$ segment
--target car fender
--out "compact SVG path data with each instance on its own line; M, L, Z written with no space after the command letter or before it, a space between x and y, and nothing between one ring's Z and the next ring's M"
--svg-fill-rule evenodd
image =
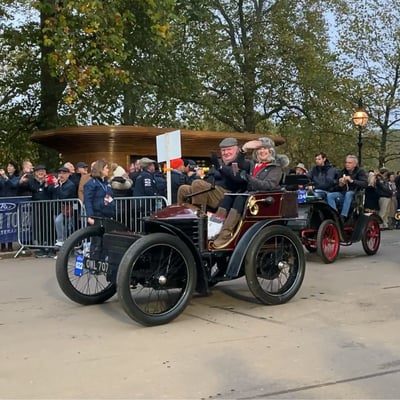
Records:
M368 223L371 219L375 219L378 223L378 224L382 224L383 222L381 218L378 214L369 213L365 213L360 215L354 227L354 231L352 237L352 242L356 242L361 240L362 238Z
M224 277L231 279L238 277L240 271L243 263L246 256L247 250L250 244L254 241L257 236L259 232L269 225L283 225L286 220L280 219L278 220L266 220L258 222L251 227L246 232L241 238L235 248L230 258L226 272Z

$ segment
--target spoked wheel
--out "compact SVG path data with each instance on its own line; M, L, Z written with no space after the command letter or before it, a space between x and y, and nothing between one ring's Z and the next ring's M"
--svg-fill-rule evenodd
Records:
M378 250L380 246L381 234L379 223L376 218L371 217L373 218L369 218L366 228L362 237L362 245L364 250L367 255L375 255Z
M320 256L324 263L333 263L336 259L339 253L340 245L340 239L338 229L334 221L332 220L324 220L318 229L317 238L317 252L319 256Z
M112 297L116 292L115 278L111 279L109 267L102 254L102 244L103 228L100 226L91 226L79 230L73 233L65 242L58 255L56 263L56 275L58 283L65 295L77 303L85 305L100 304Z
M187 245L178 238L169 234L161 233L154 233L142 237L133 244L124 255L118 268L117 281L117 290L119 299L126 313L134 320L144 325L151 326L164 324L170 322L183 312L191 298L197 282L197 273L195 260Z
M300 240L297 235L288 228L283 226L269 226L257 234L257 238L250 245L245 258L245 273L248 286L250 290L257 299L263 303L273 305L282 304L290 300L297 292L300 288L305 274L305 257L303 247Z

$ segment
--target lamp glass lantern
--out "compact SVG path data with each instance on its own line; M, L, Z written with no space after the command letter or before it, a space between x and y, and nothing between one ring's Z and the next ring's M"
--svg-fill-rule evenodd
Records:
M358 107L356 111L354 113L352 119L353 123L358 127L358 158L359 164L361 167L362 148L363 144L362 135L363 127L364 129L367 124L368 120L368 115L365 110L362 103L362 102L361 98L358 103Z
M357 126L362 128L366 126L368 121L368 115L363 108L359 109L361 108L357 109L353 115L352 119L354 124Z

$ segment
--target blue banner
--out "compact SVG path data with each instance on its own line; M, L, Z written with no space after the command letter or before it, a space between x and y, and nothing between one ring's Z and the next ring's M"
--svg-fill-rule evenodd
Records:
M3 198L0 198L0 243L17 242L17 233L18 229L17 220L17 207L19 203L28 201L32 198L28 197L7 197Z

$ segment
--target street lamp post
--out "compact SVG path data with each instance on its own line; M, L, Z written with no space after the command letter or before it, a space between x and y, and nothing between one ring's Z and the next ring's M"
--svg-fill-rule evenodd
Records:
M356 111L354 113L352 119L353 123L358 127L358 156L359 166L361 166L362 158L362 151L363 141L362 134L363 128L367 125L368 119L368 115L365 110L363 106L362 99L360 98L358 102L358 107Z

